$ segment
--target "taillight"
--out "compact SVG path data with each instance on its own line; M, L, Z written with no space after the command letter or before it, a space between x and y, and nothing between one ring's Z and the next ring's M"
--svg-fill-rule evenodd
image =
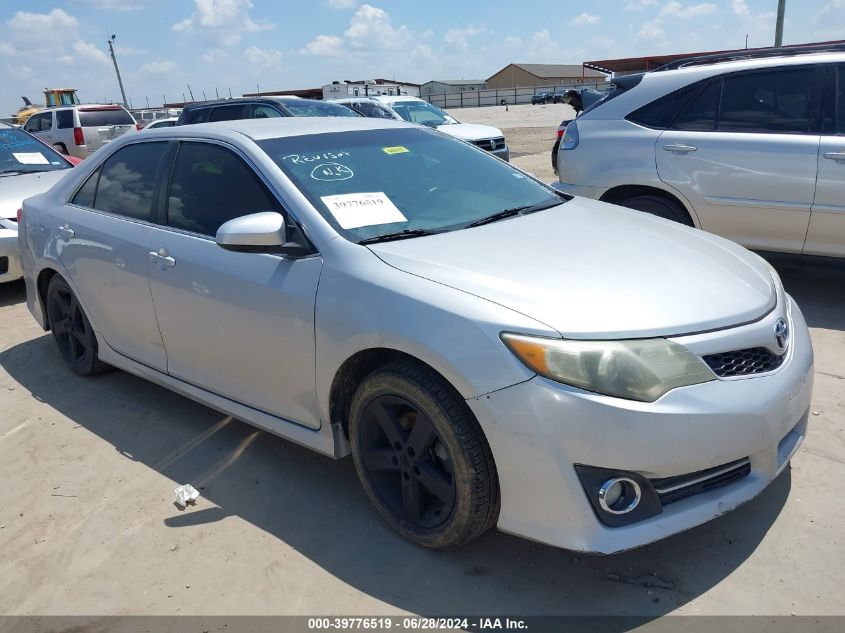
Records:
M579 143L579 131L576 121L572 121L565 127L564 134L561 140L560 149L565 150L572 150L578 147Z
M75 127L74 130L74 141L76 145L84 145L84 140L83 131L81 127Z
M19 224L21 222L22 218L22 208L17 209L16 220Z

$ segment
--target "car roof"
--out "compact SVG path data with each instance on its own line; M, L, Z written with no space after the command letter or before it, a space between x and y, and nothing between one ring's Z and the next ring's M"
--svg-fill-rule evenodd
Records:
M218 99L188 103L183 106L183 111L209 107L214 107L222 105L227 105L247 102L252 103L258 102L261 103L280 103L286 100L282 97L276 96L262 96L260 97L243 97L223 99Z
M378 95L373 98L384 103L407 102L422 102L427 103L422 99L413 96L407 95Z
M204 138L231 137L233 132L257 141L273 138L354 131L399 128L420 129L417 125L394 120L362 117L280 117L267 119L245 119L169 127L158 130L152 130L147 138L155 136L196 137Z
M779 57L775 56L768 57L736 59L706 63L698 63L667 70L658 70L646 73L644 77L665 76L672 76L677 77L682 75L699 76L712 76L745 70L763 69L787 66L796 66L826 63L845 62L845 53L837 52L821 52Z

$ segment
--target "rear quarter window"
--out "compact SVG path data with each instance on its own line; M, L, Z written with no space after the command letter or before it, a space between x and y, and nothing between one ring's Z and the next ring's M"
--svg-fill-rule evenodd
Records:
M56 112L56 121L58 129L69 129L74 127L74 121L73 110L60 110Z
M135 120L128 112L122 109L113 109L81 110L80 108L79 113L80 123L81 127L101 127L123 125L135 125Z
M687 103L690 99L700 88L702 82L697 82L670 93L651 102L630 113L625 118L630 121L646 127L658 129L665 129L669 127L676 115Z

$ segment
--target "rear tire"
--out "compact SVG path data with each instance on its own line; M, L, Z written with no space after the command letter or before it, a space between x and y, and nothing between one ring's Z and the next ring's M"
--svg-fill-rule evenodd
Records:
M457 547L475 539L491 528L498 518L499 504L498 481L491 452L481 429L466 405L439 375L421 364L410 362L396 362L381 368L363 380L353 397L349 418L349 436L356 470L366 493L384 520L405 538L421 546L438 549Z
M688 226L695 226L686 211L681 205L668 198L652 194L639 194L617 202L616 204L628 208L641 211Z
M58 143L53 145L54 149L65 155L68 155L68 151L66 146L62 143Z
M96 336L89 321L71 288L63 278L57 275L51 279L47 292L47 313L49 325L62 357L73 372L81 376L91 376L106 371L112 367L99 360Z

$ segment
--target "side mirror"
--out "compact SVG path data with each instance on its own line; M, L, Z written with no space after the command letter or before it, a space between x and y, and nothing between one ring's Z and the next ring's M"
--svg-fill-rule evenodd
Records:
M286 244L287 231L284 217L276 212L262 212L235 218L223 224L217 231L216 240L217 244L226 249L238 251L260 251L275 247L280 247Z

